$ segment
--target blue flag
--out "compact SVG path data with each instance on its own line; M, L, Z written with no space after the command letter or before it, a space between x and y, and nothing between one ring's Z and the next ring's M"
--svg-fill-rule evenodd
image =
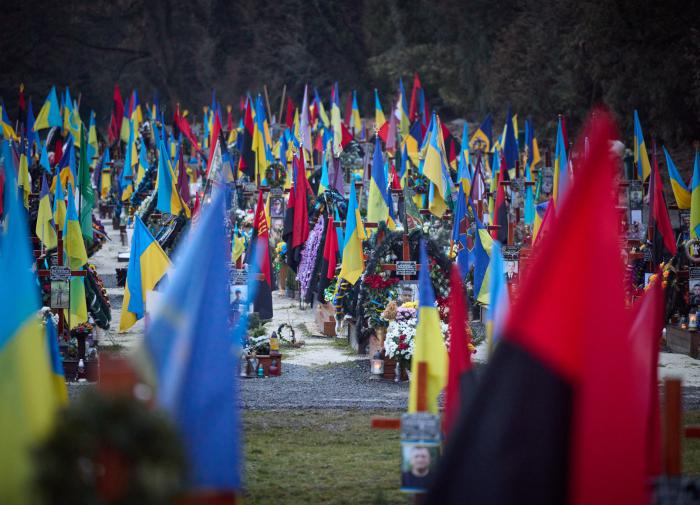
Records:
M228 267L230 260L229 244L224 225L224 193L219 193L204 211L200 221L176 257L175 271L164 294L160 311L156 309L145 339L146 347L153 361L158 382L157 402L172 416L182 435L191 471L187 484L192 488L232 492L241 490L241 444L237 378L238 360L228 322L230 293Z

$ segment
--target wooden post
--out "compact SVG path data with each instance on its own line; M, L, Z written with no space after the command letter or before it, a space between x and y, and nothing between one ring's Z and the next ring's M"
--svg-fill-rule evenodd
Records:
M266 83L263 87L264 92L265 100L268 116L269 125L272 121L272 116L270 106L268 93L266 85Z
M681 391L681 383L680 379L674 378L669 378L664 381L665 394L664 417L664 439L663 470L664 474L670 476L680 476L682 472L682 456L681 433L682 414Z
M286 84L284 84L281 98L280 109L278 120L278 122L282 123L282 116L284 108L284 104L286 96L286 88L287 88Z

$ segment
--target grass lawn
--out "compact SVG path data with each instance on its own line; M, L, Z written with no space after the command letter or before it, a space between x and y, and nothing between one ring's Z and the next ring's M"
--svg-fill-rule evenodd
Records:
M700 439L685 439L683 443L683 473L689 475L700 476ZM700 411L694 411L685 413L684 424L686 425L691 424L700 425Z
M400 504L412 503L409 496L398 492L400 475L399 432L390 430L374 430L369 426L372 415L399 416L399 412L375 412L352 410L319 410L297 411L279 411L244 411L246 466L245 480L247 492L245 498L246 505L267 504Z

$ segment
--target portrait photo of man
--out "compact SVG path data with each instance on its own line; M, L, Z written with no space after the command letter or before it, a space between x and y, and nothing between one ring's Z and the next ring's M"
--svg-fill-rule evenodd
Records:
M438 447L420 444L411 444L403 448L403 458L401 488L405 491L418 492L427 490L432 480L432 470L435 465Z

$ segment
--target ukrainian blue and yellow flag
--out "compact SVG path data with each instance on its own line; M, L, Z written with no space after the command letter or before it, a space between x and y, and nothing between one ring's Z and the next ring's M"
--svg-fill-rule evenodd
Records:
M133 121L127 119L128 136L123 167L120 180L121 193L121 201L128 201L133 193L134 187L134 177L133 166L138 163L138 156L135 147L135 130Z
M54 249L57 245L57 237L54 222L50 197L49 187L45 176L42 176L42 184L36 222L35 231L37 236L41 241L47 250Z
M357 97L355 89L353 90L352 95L352 108L350 120L350 128L354 136L358 139L360 139L360 136L364 133L363 129L357 101Z
M387 176L381 150L381 142L378 136L375 139L375 147L371 170L369 194L367 206L367 221L377 223L386 222L389 229L395 230L395 219L392 205L392 201L389 193Z
M95 122L95 112L91 111L90 115L88 131L88 147L87 151L88 161L89 166L94 167L96 166L98 159L96 159L99 150L99 146L97 136L97 132Z
M470 227L467 215L467 202L464 187L460 185L456 204L455 206L451 241L452 239L452 247L455 248L455 260L459 267L462 275L462 279L466 278L469 272L469 254L467 237Z
M24 142L20 142L19 148L20 154L19 158L18 177L18 188L21 188L23 196L23 203L26 209L29 209L29 196L31 192L31 181L29 171L27 154L25 149Z
M500 340L503 326L510 304L503 257L501 251L501 246L498 241L494 241L491 252L489 287L490 287L489 304L486 316L486 329L489 354L493 352L494 345Z
M433 117L431 132L430 130L425 157L422 163L422 174L427 177L430 182L429 195L429 209L431 213L440 218L447 209L447 202L451 192L449 174L449 166L446 157L442 140L439 120Z
M700 152L696 151L692 181L691 190L691 202L690 225L690 239L697 239L700 232L700 156Z
M477 301L483 305L488 305L489 301L490 277L490 262L492 249L494 241L489 232L476 216L476 212L474 212L474 218L476 226L476 233L474 239L474 248L473 253L474 271L473 275L474 281L474 293L476 293Z
M62 183L57 175L55 178L55 192L53 206L53 217L54 221L60 230L63 230L66 216L66 211L65 196Z
M644 140L642 129L637 110L634 110L634 161L637 168L637 175L642 181L646 180L650 173L651 169L650 162Z
M68 201L66 218L63 231L64 247L69 267L73 270L83 269L87 262L87 255L75 203L73 190L70 184L67 188ZM70 278L70 286L69 309L65 313L70 329L74 328L88 321L84 277L76 277Z
M140 184L150 167L148 159L148 153L146 145L142 136L140 139L140 149L138 155L138 166L136 180L136 188Z
M6 108L2 102L0 102L0 127L2 131L3 138L6 140L14 140L18 142L19 138L12 125L7 114Z
M538 204L535 208L535 212L532 235L532 244L535 244L537 238L544 222L551 201L551 199L544 202Z
M463 127L463 132L461 148L459 155L458 161L457 180L463 189L465 195L469 195L471 192L471 182L473 177L470 166L470 156L468 138L468 124L465 120Z
M40 306L36 277L32 270L34 260L27 234L26 214L17 197L15 174L5 167L5 183L4 200L5 226L0 228L0 304L3 309L3 316L0 320L0 402L3 406L0 418L0 431L3 435L3 442L0 454L0 503L26 505L36 502L35 463L34 448L50 433L60 401L56 394L51 371L50 352L37 312Z
M378 91L375 87L374 91L375 105L375 123L374 128L377 133L382 126L383 126L386 120L378 94Z
M414 339L414 348L411 366L411 374L413 378L410 383L408 412L417 412L419 364L424 362L427 367L425 390L426 394L427 411L436 414L438 413L438 406L437 397L446 384L447 379L448 363L447 353L440 325L440 321L430 277L429 265L425 240L421 240L420 249L419 296L418 322Z
M670 155L664 146L663 148L670 179L671 185L678 208L684 210L690 209L691 205L691 192L679 173Z
M354 184L350 184L350 191L345 231L344 233L345 239L342 251L342 261L341 268L338 278L344 279L354 286L364 270L364 260L362 242L367 238L358 207L356 193Z
M409 134L405 137L403 145L406 150L407 155L409 156L413 165L418 166L420 163L420 147L423 140L422 127L420 122L414 122L409 129Z
M157 201L156 208L160 211L174 215L178 215L183 211L188 219L190 216L190 209L180 196L175 183L176 179L171 168L169 158L164 143L160 141L159 146L158 171L156 184L157 194Z
M482 150L485 152L490 152L492 147L492 117L489 113L479 127L472 136L468 146L472 150Z
M100 195L102 199L106 199L111 189L112 183L112 170L109 165L110 161L109 149L105 148L102 159L102 168L100 174Z
M340 153L342 150L342 127L339 92L337 82L336 82L333 89L331 105L331 123L333 134L333 153Z
M319 195L326 191L330 186L328 168L327 160L329 152L325 147L321 156L322 160L321 167L321 176L319 181L318 190L318 195ZM287 178L291 186L291 182L290 178Z
M51 165L49 161L48 154L45 143L39 141L40 146L40 151L39 164L51 175Z
M68 402L68 397L65 376L62 361L62 357L59 350L58 341L59 337L53 319L49 317L45 322L45 331L49 353L51 368L51 377L54 387L56 397L61 405L66 405Z
M320 97L316 88L314 88L314 104L318 111L318 118L320 118L322 126L326 128L330 127L330 121L322 101Z
M561 117L558 122L555 149L553 184L553 200L555 204L560 204L562 198L566 192L569 184L569 178L568 165L565 142L563 136Z
M159 244L137 214L135 221L124 293L123 308L121 313L119 331L123 332L135 324L137 320L144 316L147 293L155 288L170 266L170 260Z

